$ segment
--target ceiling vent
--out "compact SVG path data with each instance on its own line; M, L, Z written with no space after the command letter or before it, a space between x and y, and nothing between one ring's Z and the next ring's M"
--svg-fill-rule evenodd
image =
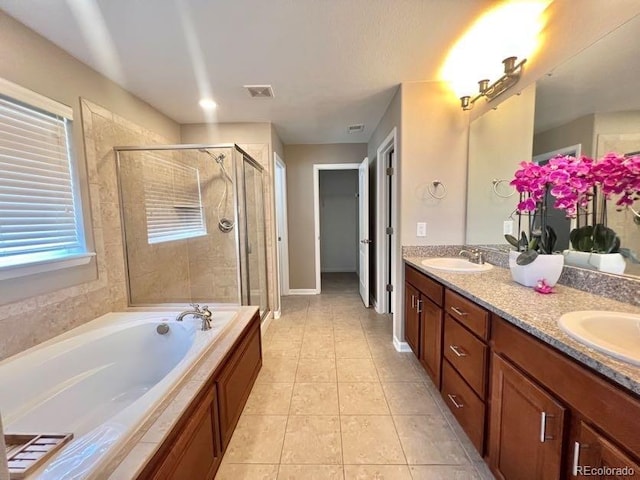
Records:
M256 98L274 98L274 93L271 85L243 85L248 91L251 97Z
M354 124L356 125L352 125L348 126L348 133L356 133L363 132L364 130L364 124Z

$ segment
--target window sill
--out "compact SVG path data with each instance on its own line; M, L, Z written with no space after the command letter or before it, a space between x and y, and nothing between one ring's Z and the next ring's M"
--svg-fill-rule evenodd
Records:
M0 281L58 270L84 265L89 263L92 258L97 255L94 253L82 253L59 259L50 259L17 266L4 267L0 267Z

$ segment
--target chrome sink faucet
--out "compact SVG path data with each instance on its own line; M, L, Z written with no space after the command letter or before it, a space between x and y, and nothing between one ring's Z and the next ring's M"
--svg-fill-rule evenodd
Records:
M463 248L458 255L467 258L470 262L482 265L485 263L484 253L478 249L474 249L468 250Z
M206 331L211 329L211 323L212 313L209 309L208 306L200 307L199 304L190 304L193 310L188 310L181 313L176 317L176 321L182 321L185 316L191 315L202 320L202 325L201 330Z

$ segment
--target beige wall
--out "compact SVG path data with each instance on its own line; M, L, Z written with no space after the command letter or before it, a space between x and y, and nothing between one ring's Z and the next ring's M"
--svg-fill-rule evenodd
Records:
M464 242L468 128L467 117L462 115L458 105L444 101L448 86L438 82L402 83L402 131L400 165L400 231L401 245L430 245L459 244ZM437 179L445 184L447 192L442 200L433 199L426 190L429 184ZM416 237L416 222L427 222L427 237Z
M594 151L594 126L595 118L594 114L589 114L578 118L570 122L542 132L535 133L533 143L533 156L543 154L574 145L581 144L581 155L592 156Z
M488 112L470 124L467 206L466 221L466 244L504 244L503 222L509 219L519 200L519 196L515 193L507 199L494 194L493 179L506 180L496 187L496 191L503 195L511 194L515 190L509 185L519 162L530 160L532 155L535 100L535 84L524 89L521 95L512 97L502 104L498 110ZM513 234L517 237L517 221L513 222Z
M313 164L350 163L360 163L367 156L367 144L306 144L302 145L285 145L284 150L287 172L287 197L289 248L289 280L291 289L316 289L314 222L313 173Z
M179 141L179 128L177 124L142 101L80 62L12 18L0 11L0 76L8 80L72 107L74 112L73 147L82 187L82 205L89 245L98 254L88 267L74 268L16 279L0 285L0 359L9 356L66 331L109 311L126 307L122 239L120 234L114 159L112 147L119 144L172 143ZM80 97L85 97L109 109L88 102L81 106ZM99 146L109 143L108 151ZM122 116L112 116L110 109Z

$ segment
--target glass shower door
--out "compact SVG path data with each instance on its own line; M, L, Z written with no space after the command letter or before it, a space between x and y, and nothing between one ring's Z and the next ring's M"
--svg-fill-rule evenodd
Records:
M267 290L266 253L266 240L264 210L263 169L247 156L243 156L242 166L244 181L244 204L246 227L246 279L245 284L249 305L259 306L261 316L268 309Z

